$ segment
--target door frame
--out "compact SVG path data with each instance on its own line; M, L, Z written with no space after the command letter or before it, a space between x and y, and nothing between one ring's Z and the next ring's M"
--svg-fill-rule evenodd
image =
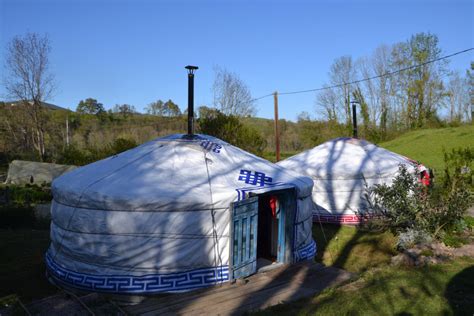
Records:
M249 198L272 195L276 195L279 199L280 213L280 218L278 226L278 244L277 263L288 264L293 262L294 235L295 231L294 222L295 224L297 205L297 197L295 188L286 188L284 189L278 189L261 193L255 192L249 192ZM230 208L230 232L229 245L230 251L229 264L230 278L231 280L235 279L233 273L234 261L233 263L234 251L234 202L232 202ZM258 234L255 235L257 239L253 242L258 246ZM257 216L257 228L258 226L259 216ZM256 249L256 253L258 253L258 249ZM258 213L261 211L258 208Z

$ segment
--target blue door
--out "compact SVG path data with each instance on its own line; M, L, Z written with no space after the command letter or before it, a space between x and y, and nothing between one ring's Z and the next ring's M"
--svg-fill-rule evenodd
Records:
M233 203L232 212L232 223L231 227L232 245L232 277L233 279L246 277L256 272L257 268L257 243L258 221L258 197L251 197L251 198Z

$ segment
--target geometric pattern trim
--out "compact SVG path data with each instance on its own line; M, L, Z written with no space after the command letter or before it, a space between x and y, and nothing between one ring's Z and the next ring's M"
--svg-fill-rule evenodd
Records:
M312 239L310 244L307 245L295 251L295 257L296 261L300 261L304 260L313 259L315 256L317 251L317 247L315 241Z
M372 215L323 215L313 214L313 222L329 223L336 224L348 224L355 225L359 224L368 220L377 218L380 216Z
M52 277L59 282L79 289L97 292L116 293L147 293L149 294L167 292L181 292L213 285L224 282L229 280L229 266L224 266L198 269L189 271L166 274L152 274L140 276L126 275L94 275L76 272L62 267L55 262L47 252L46 257L46 265L49 272Z

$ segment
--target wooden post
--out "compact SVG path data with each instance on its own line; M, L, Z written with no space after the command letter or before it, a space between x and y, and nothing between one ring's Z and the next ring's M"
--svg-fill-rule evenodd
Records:
M279 136L278 117L278 93L276 90L274 93L274 105L275 125L275 142L276 158L277 163L280 159L280 145Z
M69 144L69 130L68 115L66 118L66 145L68 148Z

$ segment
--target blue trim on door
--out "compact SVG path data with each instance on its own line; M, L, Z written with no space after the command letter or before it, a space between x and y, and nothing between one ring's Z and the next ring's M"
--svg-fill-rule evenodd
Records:
M258 197L253 197L243 201L233 202L232 207L231 234L231 256L232 262L231 275L233 279L245 277L256 272L257 268L257 253L258 213Z

